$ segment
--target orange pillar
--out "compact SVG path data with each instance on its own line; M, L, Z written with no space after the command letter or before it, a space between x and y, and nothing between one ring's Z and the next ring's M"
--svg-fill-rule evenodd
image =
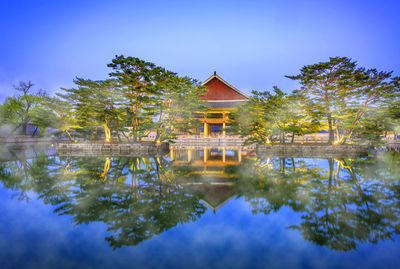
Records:
M188 162L190 162L192 157L192 151L189 147L188 152Z
M208 125L205 121L204 123L204 136L207 136L208 134Z

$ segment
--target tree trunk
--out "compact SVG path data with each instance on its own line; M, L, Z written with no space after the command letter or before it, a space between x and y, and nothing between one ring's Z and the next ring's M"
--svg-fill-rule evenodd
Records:
M31 137L33 138L37 132L38 131L38 127L36 127L34 131L35 132L33 132Z
M285 171L286 158L281 158L281 172L284 173Z
M69 130L64 130L64 131L67 135L70 141L71 142L75 142L74 139L73 139L68 131Z
M332 177L333 179L334 167L334 160L330 158L328 159L329 167L329 185L331 185Z
M129 138L130 137L126 135L125 132L122 132L123 136L127 139L128 143L132 143L131 142Z
M294 132L292 133L291 144L295 143L294 142L295 134Z
M296 169L295 165L295 161L293 157L291 157L292 167L293 167L293 171L294 173Z
M158 129L157 128L156 136L153 142L156 143L157 143L157 142L159 139L161 135Z
M104 123L103 128L104 126L104 131L105 139L107 142L111 142L111 132L107 124L108 123Z
M330 158L328 159L329 167L329 174L328 191L326 203L326 220L328 220L329 215L330 199L332 188L332 182L334 170L334 160Z
M334 140L334 135L332 125L332 119L330 115L328 117L329 132L329 136L328 143L330 145L332 145Z
M22 124L22 129L23 135L27 135L27 124Z

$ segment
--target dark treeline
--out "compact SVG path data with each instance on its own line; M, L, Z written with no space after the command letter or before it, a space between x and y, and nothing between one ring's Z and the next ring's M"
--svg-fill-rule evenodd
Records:
M50 127L69 137L72 142L78 137L90 140L107 139L137 141L152 134L154 141L174 140L177 133L189 133L200 125L200 121L195 117L195 113L206 111L208 107L200 98L207 91L198 81L184 77L148 62L132 57L116 56L108 66L112 69L106 80L94 80L79 78L74 79L76 87L69 89L63 89L52 98L42 91L32 92L33 84L21 82L15 89L20 93L6 99L0 107L0 125L9 127L6 135L14 137L18 129L25 134L28 124L38 127L32 135L45 135L46 128ZM392 73L359 67L355 61L345 57L336 57L323 62L302 67L298 75L286 77L300 82L301 88L288 94L276 87L271 91L253 91L251 98L232 115L233 122L230 132L247 138L247 143L284 143L288 136L293 143L295 137L322 131L328 132L329 136L328 144L339 144L362 141L376 142L388 134L395 136L400 132L400 77L392 77ZM4 136L4 129L0 135Z

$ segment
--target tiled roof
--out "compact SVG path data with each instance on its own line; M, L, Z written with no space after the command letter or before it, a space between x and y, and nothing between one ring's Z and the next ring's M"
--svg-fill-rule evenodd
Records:
M229 88L231 89L238 94L243 98L248 99L249 97L249 96L239 90L227 82L218 75L217 75L215 71L213 72L215 73L202 83L202 85L205 85L215 78L224 84Z

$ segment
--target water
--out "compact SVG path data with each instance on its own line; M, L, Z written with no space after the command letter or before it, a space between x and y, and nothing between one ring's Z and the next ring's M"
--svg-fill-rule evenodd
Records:
M165 156L135 157L119 157L105 156L95 157L57 156L52 148L31 147L20 149L2 147L1 151L0 176L0 268L306 268L400 268L400 154L393 152L380 152L368 158L342 159L283 158L258 156L250 150L222 149L191 150L175 149Z

